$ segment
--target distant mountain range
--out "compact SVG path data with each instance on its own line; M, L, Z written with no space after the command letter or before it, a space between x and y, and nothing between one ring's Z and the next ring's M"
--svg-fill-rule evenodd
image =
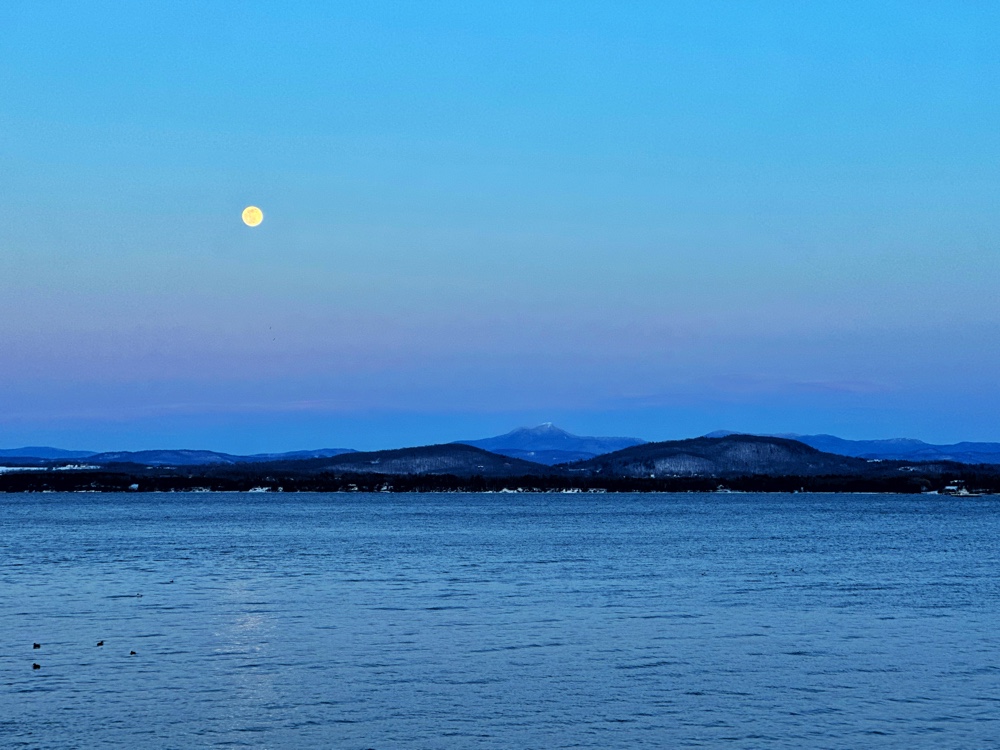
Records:
M646 442L638 438L618 437L590 437L576 436L557 427L550 422L531 428L519 428L500 436L484 439L456 441L456 443L474 446L498 454L543 464L549 466L592 458Z
M244 455L202 450L157 450L102 452L72 451L49 447L34 447L0 450L0 459L10 465L45 465L85 461L88 465L133 464L153 467L174 466L203 466L280 463L344 457L340 466L357 465L352 471L362 471L364 460L394 460L413 451L437 450L436 459L447 463L441 446L360 453L352 449L338 448ZM537 465L552 467L577 462L591 462L599 457L644 446L697 445L689 441L650 443L634 437L593 437L572 435L549 422L535 427L522 427L500 436L481 439L457 441L448 445L474 447L493 455ZM830 435L778 434L764 437L795 441L828 454L868 460L927 462L947 461L968 464L1000 464L1000 443L966 442L949 445L936 445L909 439L868 440L864 441L848 440ZM490 459L477 459L487 472L511 469L526 471L521 464L508 462L505 469L493 465ZM709 440L741 435L731 431L717 431L695 440ZM629 456L648 455L640 450L634 450ZM693 454L687 461L698 462Z
M967 486L976 492L1000 492L1000 466L973 467L950 461L917 462L853 457L827 453L790 438L734 434L723 436L639 444L577 462L550 466L492 452L462 442L382 451L344 453L326 457L289 458L287 453L268 460L221 462L210 452L189 451L159 452L153 457L140 454L103 454L102 464L93 458L53 461L19 470L11 465L0 467L0 492L47 491L340 491L393 492L567 491L571 492L636 491L713 491L719 489L751 491L900 492L939 492L956 495ZM210 461L200 464L124 462L123 457L164 460Z
M324 458L355 452L353 449L325 449L246 455L236 455L213 451L177 449L109 452L70 451L47 447L27 447L18 449L0 450L0 458L14 459L16 463L26 465L56 461L82 460L89 464L103 465L119 463L141 464L147 466L189 466L230 465L244 463L261 463L273 461Z
M92 451L83 451L65 450L49 447L26 447L15 449L0 449L0 458L35 459L50 459L55 460L85 458L96 454Z
M48 447L30 447L0 451L0 458L17 459L17 463L26 464L52 461L83 460L90 464L131 463L153 466L193 466L226 465L331 457L356 452L352 449L326 449L277 453L240 455L204 450L175 449L107 452L71 451ZM481 448L491 453L550 466L591 458L645 442L639 438L577 436L563 430L549 422L532 428L519 428L500 436L485 439L458 441L453 443Z

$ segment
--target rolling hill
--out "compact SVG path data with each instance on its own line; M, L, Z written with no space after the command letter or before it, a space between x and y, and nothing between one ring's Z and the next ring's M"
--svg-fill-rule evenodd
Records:
M344 473L400 475L448 474L458 476L511 476L542 475L552 473L549 468L540 464L489 452L479 448L463 444L444 444L409 448L368 452L354 452L323 459L272 462L267 464L262 464L262 468L288 469L308 473Z
M917 439L899 438L868 440L850 440L827 434L804 435L791 433L784 433L767 436L786 438L798 441L822 451L839 455L871 459L909 461L950 461L967 464L1000 464L1000 443L988 442L961 442L953 444L931 444ZM711 438L742 434L721 429L703 436Z
M647 477L700 476L723 477L757 475L788 476L843 475L848 476L870 474L876 469L867 460L825 453L792 439L744 435L728 435L716 438L710 437L642 444L567 466L567 470L625 477Z

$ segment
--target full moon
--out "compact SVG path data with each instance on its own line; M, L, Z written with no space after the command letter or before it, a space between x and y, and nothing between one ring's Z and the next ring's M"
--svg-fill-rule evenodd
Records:
M247 206L242 213L242 220L247 226L254 227L258 226L263 221L263 212L257 206Z

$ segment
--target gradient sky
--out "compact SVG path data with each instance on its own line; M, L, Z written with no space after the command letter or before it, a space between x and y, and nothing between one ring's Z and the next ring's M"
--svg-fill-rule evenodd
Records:
M486 436L546 420L579 433L679 439L718 429L953 440L1000 440L1000 46L1000 5L994 2L358 2L88 2L0 3L0 448L39 443L90 449L177 447L256 451L338 446L376 448ZM264 224L249 230L239 218L250 202L265 210Z

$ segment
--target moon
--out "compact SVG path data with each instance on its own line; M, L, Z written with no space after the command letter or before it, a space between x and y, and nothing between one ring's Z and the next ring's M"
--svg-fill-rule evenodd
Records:
M242 213L242 219L245 224L250 227L256 227L263 221L263 213L260 208L253 206L247 206Z

